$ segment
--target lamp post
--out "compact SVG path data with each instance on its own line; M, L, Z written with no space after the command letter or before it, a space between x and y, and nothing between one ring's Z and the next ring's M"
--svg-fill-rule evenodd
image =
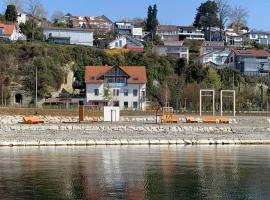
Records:
M37 90L37 85L38 84L37 80L38 82L37 77L37 66L35 66L35 106L37 109L37 95L38 97Z

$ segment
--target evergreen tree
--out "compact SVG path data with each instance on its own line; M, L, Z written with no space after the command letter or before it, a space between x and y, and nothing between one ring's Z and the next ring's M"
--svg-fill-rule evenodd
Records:
M157 14L158 10L157 11L157 6L156 3L153 7L151 6L148 7L148 11L146 25L146 30L150 32L151 34L151 36L152 42L155 37L156 32L158 24Z
M152 29L152 6L149 6L148 8L147 19L146 26L146 30L150 32Z
M205 33L206 38L209 39L210 39L210 28L213 27L218 26L219 24L219 20L217 15L218 11L218 7L216 3L216 2L209 0L204 3L201 4L197 10L197 13L193 25L198 28L202 28ZM208 29L208 34L206 34L207 32Z
M5 12L5 17L6 21L13 22L15 22L17 19L17 11L15 5L8 5Z

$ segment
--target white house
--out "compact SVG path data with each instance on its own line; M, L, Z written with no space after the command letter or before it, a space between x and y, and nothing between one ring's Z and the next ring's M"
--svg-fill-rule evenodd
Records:
M128 109L142 110L145 108L146 96L146 85L147 81L146 70L144 66L87 66L85 70L86 97L86 103L92 105L97 105L101 107L108 104L108 97L106 97L105 91L109 91L111 97L111 101L114 106L119 106L121 110Z
M17 18L17 23L19 24L23 23L24 25L28 19L28 16L26 15L29 15L23 12L19 12L21 13L18 13Z
M225 41L227 46L234 47L242 47L243 45L243 40L242 36L236 33L231 29L227 29L225 33Z
M26 37L22 34L20 32L17 28L15 24L6 24L0 23L0 39L5 40L15 41L18 40L26 40Z
M85 29L65 28L56 28L52 27L54 28L44 28L43 32L44 38L44 40L50 42L48 43L67 44L75 44L80 45L93 46L93 31Z
M216 51L210 52L200 56L199 58L201 63L204 65L206 65L211 64L216 66L217 67L222 67L226 66L226 63L225 63L230 53L230 51L228 50L218 50Z
M269 45L270 41L269 42L270 34L270 33L266 32L261 32L251 31L251 32L244 34L244 39L249 42L253 42L264 45Z

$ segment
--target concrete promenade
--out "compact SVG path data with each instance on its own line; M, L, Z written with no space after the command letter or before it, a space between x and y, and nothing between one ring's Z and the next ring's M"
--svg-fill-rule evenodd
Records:
M184 117L179 116L180 123L174 124L155 124L155 117L129 117L121 118L121 122L113 124L109 123L76 123L76 117L72 118L62 117L46 117L46 123L37 125L28 125L22 124L22 116L0 116L0 146L48 146L98 145L168 145L172 144L187 145L227 145L250 144L270 144L270 118L264 117L237 117L231 120L231 124L205 124L201 123L195 124L186 124Z

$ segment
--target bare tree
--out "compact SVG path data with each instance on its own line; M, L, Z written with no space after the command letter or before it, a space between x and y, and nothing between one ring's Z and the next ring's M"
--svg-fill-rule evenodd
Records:
M6 6L9 5L15 5L16 8L18 12L22 12L23 10L23 0L5 0L5 4Z
M41 18L39 19L45 18L47 17L47 13L45 9L44 8L44 7L39 0L27 0L28 10L29 13L34 17Z
M248 13L246 9L241 6L237 6L233 8L230 13L230 17L229 15L230 22L235 29L236 32L239 33L241 27L243 27L247 25L247 23Z
M64 15L65 14L61 11L56 11L52 14L51 18L51 22L54 23L58 23L62 18L63 20Z
M220 36L220 40L222 40L222 31L223 31L229 16L230 16L231 7L230 6L228 3L228 0L215 0L216 3L218 8L218 12L217 15L218 13L219 22Z

